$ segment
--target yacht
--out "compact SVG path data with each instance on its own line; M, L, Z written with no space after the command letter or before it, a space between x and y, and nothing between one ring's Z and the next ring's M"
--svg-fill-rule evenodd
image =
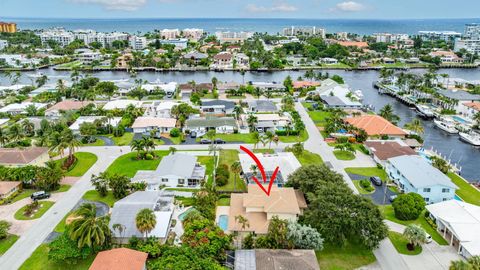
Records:
M424 105L417 105L416 107L419 113L422 117L429 118L433 118L435 116L434 113L428 106Z
M364 96L362 91L360 90L355 90L354 93L360 100L364 100L363 99Z
M455 134L459 132L458 131L456 128L454 121L447 119L437 119L439 120L434 120L434 122L435 126L446 132L451 134Z
M466 142L475 146L480 146L480 134L479 134L475 132L466 133L460 132L459 135L461 140Z

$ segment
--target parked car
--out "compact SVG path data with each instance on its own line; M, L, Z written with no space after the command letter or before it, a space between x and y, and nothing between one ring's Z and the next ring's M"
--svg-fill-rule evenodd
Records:
M48 193L44 191L39 191L34 193L30 196L32 200L37 200L50 198L48 197L52 196Z
M382 181L379 177L375 176L371 176L373 177L370 177L370 181L375 185L378 186L382 186Z
M432 238L430 234L426 233L426 243L431 243L432 242Z
M217 138L216 138L214 141L215 144L224 144L227 142L221 139Z
M392 202L397 198L397 195L392 195L389 197L389 201Z
M190 138L196 138L197 137L197 133L195 131L191 131L193 132L190 132Z
M212 141L208 139L201 139L200 142L200 144L210 144Z

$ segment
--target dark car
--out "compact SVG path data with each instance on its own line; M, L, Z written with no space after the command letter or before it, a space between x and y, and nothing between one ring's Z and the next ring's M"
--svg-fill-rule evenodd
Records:
M196 138L197 137L197 133L195 131L191 131L193 132L190 132L190 138Z
M50 194L44 191L39 191L34 193L30 196L32 200L36 200L45 199L50 197Z
M370 177L370 181L375 185L378 186L382 186L382 181L379 177L375 176L371 176L373 177Z
M224 144L227 142L221 139L217 138L216 138L214 141L215 144Z
M201 139L200 142L200 144L210 144L212 141L208 139Z

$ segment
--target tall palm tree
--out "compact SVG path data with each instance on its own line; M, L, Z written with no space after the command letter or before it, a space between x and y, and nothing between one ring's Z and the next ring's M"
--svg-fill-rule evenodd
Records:
M247 123L249 127L251 133L252 132L255 130L255 124L259 123L258 122L258 118L255 115L251 114L250 114L247 119Z
M236 217L235 215L235 221L239 223L241 226L242 230L244 230L250 226L249 221L247 218L241 215L237 215Z
M265 134L265 138L266 140L269 144L269 149L271 149L271 145L274 140L275 136L275 134L270 131L267 131Z
M67 142L66 141L66 145L69 151L69 155L68 158L71 162L73 160L74 154L76 150L80 147L81 143L75 136L71 136Z
M137 139L132 141L130 146L132 151L137 151L137 159L141 158L140 157L140 152L144 150L145 148L144 141L140 139Z
M379 115L386 119L394 124L396 124L400 119L394 112L393 107L389 104L387 104L381 109Z
M254 142L254 148L256 149L258 145L258 144L261 140L261 137L259 133L258 132L255 132L251 133L253 144Z
M230 168L231 170L234 174L234 191L236 191L236 183L237 177L242 170L241 163L238 161L234 161L236 162L233 162Z
M416 133L417 134L422 134L424 133L424 129L421 121L417 118L415 118L409 123L405 124L404 128L412 131Z
M29 137L34 135L35 128L33 123L27 119L25 119L22 123L23 130L26 135L29 136Z
M8 132L8 133L10 140L17 141L21 140L23 137L23 133L21 128L19 124L17 123L15 123L9 127Z
M78 247L81 248L85 246L91 247L99 247L103 246L108 243L111 237L111 232L108 226L108 222L109 220L108 216L101 217L97 217L96 208L95 204L89 203L85 203L80 206L74 213L77 217L70 223L69 228L69 233L70 237L78 243Z
M241 114L244 112L242 107L240 105L236 105L233 110L233 112L235 116L236 120L239 120Z
M419 226L415 224L409 224L405 229L403 233L403 236L408 240L410 245L414 248L414 247L426 242L426 233L424 229Z
M250 167L250 169L252 172L253 176L257 176L258 168L258 166L254 164L253 163Z
M174 147L169 147L169 150L172 155L176 153L177 151L178 150Z
M151 209L146 208L141 210L137 213L135 220L137 229L143 234L144 233L146 238L147 236L148 238L148 233L152 231L155 228L156 224L156 217L154 213Z

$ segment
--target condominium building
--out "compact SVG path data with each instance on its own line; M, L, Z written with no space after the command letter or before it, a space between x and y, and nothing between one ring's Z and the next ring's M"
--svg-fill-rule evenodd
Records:
M480 24L478 23L473 23L469 24L466 24L465 29L464 37L470 39L480 40Z
M160 31L160 34L163 39L174 39L180 37L180 30L178 29L164 29Z
M133 35L128 38L129 44L129 46L134 50L142 50L146 48L147 46L147 41L146 37L141 37Z
M284 36L295 36L299 35L306 36L315 36L313 35L319 36L323 38L325 38L325 36L326 32L324 28L318 28L314 26L312 27L300 27L292 26L290 27L284 28L282 32Z
M107 47L112 46L113 42L121 40L124 41L128 39L128 34L124 33L114 32L110 33L96 32L92 30L85 30L67 31L63 29L59 28L43 31L39 34L42 44L46 44L50 40L56 41L58 43L62 46L65 46L77 39L82 40L85 44L89 44L93 42L97 42L101 43L103 47Z
M408 34L401 34L381 33L376 33L372 36L376 39L376 42L391 43L395 43L401 41L407 41L409 38Z
M254 32L233 32L228 31L224 32L216 32L215 35L220 42L220 43L231 42L231 43L242 42L247 39L253 37Z
M468 52L474 54L479 54L480 52L480 24L473 23L471 24L467 24L465 27L465 32L463 38L456 39L455 42L454 51L459 51L463 49L464 49Z
M428 41L443 40L448 42L452 42L453 41L457 38L461 37L462 34L458 32L450 31L420 31L419 30L418 35L423 41Z
M203 29L191 28L187 28L183 30L183 36L188 39L191 40L196 41L200 39L203 35L204 34L204 30Z
M6 22L0 22L0 32L13 33L15 33L17 31L17 27L16 23Z

